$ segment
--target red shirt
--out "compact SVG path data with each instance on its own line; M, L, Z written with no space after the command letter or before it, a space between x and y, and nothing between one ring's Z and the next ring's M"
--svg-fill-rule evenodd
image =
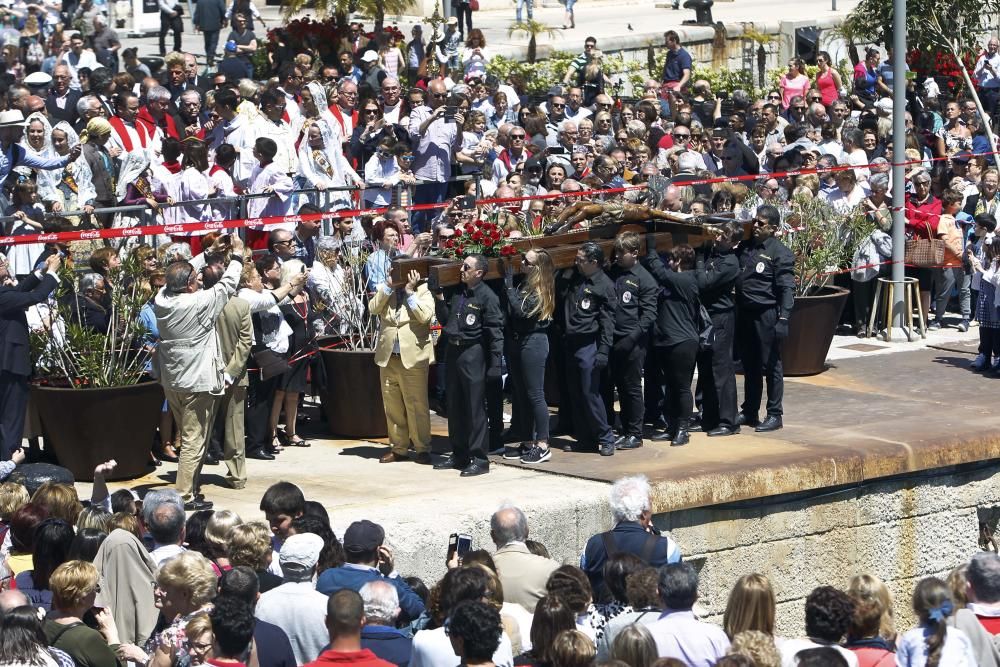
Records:
M941 201L930 195L923 203L917 204L908 194L905 204L906 232L914 237L928 239L936 237L939 220L942 210ZM931 230L928 234L928 225Z
M306 667L331 667L337 665L363 667L395 667L390 663L379 658L369 649L362 649L358 651L335 651L331 649L324 652L313 662L307 663Z
M983 627L992 635L996 635L1000 634L1000 617L986 616L981 616L977 614L977 617Z

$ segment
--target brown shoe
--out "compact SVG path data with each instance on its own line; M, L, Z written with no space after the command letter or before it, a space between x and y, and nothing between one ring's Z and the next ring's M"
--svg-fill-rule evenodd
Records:
M379 461L381 463L390 463L404 461L408 460L408 457L404 455L399 455L394 452L390 451L382 456Z

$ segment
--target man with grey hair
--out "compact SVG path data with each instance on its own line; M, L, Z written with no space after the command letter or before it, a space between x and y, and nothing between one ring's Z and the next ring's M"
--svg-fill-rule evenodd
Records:
M151 539L150 552L151 557L158 566L167 560L185 551L183 544L185 537L185 520L184 503L179 493L172 489L155 489L148 492L143 498L142 511L142 522L145 534Z
M79 129L84 129L90 119L101 116L103 107L98 97L94 95L86 95L78 99L76 106L77 114L79 118L78 125Z
M211 508L213 504L199 497L199 479L215 414L226 386L225 370L214 323L236 290L243 267L243 243L237 235L231 235L232 254L227 268L218 283L207 289L200 289L200 275L189 262L176 262L166 267L166 285L153 299L153 308L161 338L155 366L169 405L180 430L178 438L181 448L176 484L189 512Z
M968 597L969 601L968 608L974 612L985 629L994 635L1000 635L1000 556L993 552L983 551L973 556L968 566L966 573Z
M394 586L385 581L373 580L363 585L359 592L364 604L365 623L361 629L361 648L371 650L378 658L399 666L405 666L409 664L412 651L412 638L395 627L400 611L398 594Z
M106 285L104 278L100 274L93 272L86 272L80 277L77 290L70 302L71 317L72 321L95 333L107 334L109 323L108 313L102 303L105 299Z
M650 565L656 567L680 562L682 557L678 545L667 535L661 535L652 522L651 491L648 480L644 475L625 476L615 481L610 490L609 502L614 524L612 530L592 536L588 541L581 559L581 568L587 573L596 596L600 594L603 583L603 568L609 554L632 553Z
M149 89L146 94L146 105L141 108L136 117L136 123L142 123L150 136L154 138L156 144L153 150L158 149L158 144L166 135L179 140L184 139L173 118L168 111L172 103L172 96L170 90L163 86L158 85Z
M559 563L553 560L532 554L525 545L528 535L528 525L526 515L514 505L504 505L491 516L491 538L498 549L493 557L504 592L505 600L522 606L532 613L537 603L546 593L546 582L553 571L559 567Z

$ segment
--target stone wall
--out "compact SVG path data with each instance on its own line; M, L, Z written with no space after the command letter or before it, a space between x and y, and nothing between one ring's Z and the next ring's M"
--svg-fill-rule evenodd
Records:
M677 511L655 516L656 526L670 532L689 560L701 569L702 604L710 619L720 623L730 588L740 576L758 571L772 581L778 601L778 635L795 637L803 632L804 599L815 586L827 584L845 588L852 575L868 571L884 580L893 594L899 627L906 630L914 623L909 599L916 581L930 575L946 577L950 570L976 554L980 517L995 526L1000 500L1000 461L984 465L937 471L896 480L874 481L863 486L820 492L817 496L786 500L767 498L727 508L721 506Z

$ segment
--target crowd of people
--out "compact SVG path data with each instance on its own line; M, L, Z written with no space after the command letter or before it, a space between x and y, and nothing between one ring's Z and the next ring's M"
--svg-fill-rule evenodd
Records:
M141 497L129 487L110 492L102 478L114 470L114 461L101 465L91 500L82 504L72 485L45 481L30 493L22 483L0 482L0 665L123 667L128 664L156 666L271 667L353 665L368 667L540 666L545 667L807 667L991 667L999 664L1000 557L989 551L977 553L943 579L931 576L919 580L912 589L912 629L901 627L900 606L877 575L861 572L835 585L820 585L808 592L778 591L764 572L735 575L721 619L707 621L698 570L682 558L680 546L653 526L650 487L643 476L624 477L611 486L609 499L614 527L590 536L582 554L551 555L543 543L530 538L528 520L520 508L504 504L489 519L491 544L441 549L447 573L435 582L396 569L391 530L364 518L350 523L338 539L322 504L308 499L292 482L275 482L260 499L263 521L223 509L186 513L181 495L171 489L151 489ZM796 619L784 622L805 632L784 636L777 628L777 598L804 595ZM9 476L16 464L5 463L0 475ZM711 597L725 599L726 591L710 591Z

